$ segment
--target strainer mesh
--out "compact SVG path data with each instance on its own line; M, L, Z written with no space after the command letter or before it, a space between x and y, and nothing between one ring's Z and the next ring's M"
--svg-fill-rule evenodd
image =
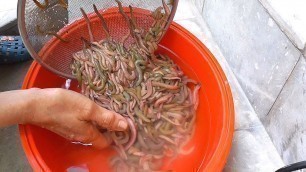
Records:
M33 57L46 68L64 77L72 78L70 66L72 59L72 54L79 51L83 48L80 38L83 37L89 41L89 36L86 23L82 17L82 14L79 8L83 8L88 15L92 24L95 41L99 41L105 38L102 28L101 22L94 12L93 4L95 4L105 19L110 31L110 35L116 40L127 34L129 31L127 23L124 19L118 12L118 6L115 0L50 0L48 6L44 9L39 8L34 2L33 0L20 0L18 6L19 27L26 46ZM124 8L130 5L134 8L134 13L138 26L147 30L152 24L154 20L150 17L150 13L162 5L162 0L125 0L121 2ZM38 31L37 27L42 31L56 33L66 40L69 42L64 42L49 34L43 33ZM60 1L64 1L68 5L67 9L60 5ZM171 10L172 8L173 1L165 0ZM125 12L129 15L129 9L125 8ZM133 42L132 38L129 38L128 43ZM45 0L41 0L40 3L44 4Z

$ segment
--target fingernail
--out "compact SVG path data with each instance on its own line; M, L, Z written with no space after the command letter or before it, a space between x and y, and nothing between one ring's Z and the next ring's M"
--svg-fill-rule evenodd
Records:
M126 130L128 125L126 121L120 120L118 124L118 129L122 130Z

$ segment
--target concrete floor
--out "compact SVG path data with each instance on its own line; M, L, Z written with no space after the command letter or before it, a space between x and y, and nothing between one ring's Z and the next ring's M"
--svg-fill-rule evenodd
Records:
M27 160L22 147L19 135L18 126L12 126L6 128L0 129L0 172L8 171L17 172L23 172L32 171L30 166ZM12 90L20 89L22 85L23 79L32 61L28 61L22 63L6 65L0 65L0 92Z
M275 18L260 2L265 0L205 0L204 7L202 11L202 15L222 53L233 71L243 90L264 126L283 161L286 165L306 160L306 142L304 141L306 137L305 131L306 113L305 103L306 97L306 83L305 79L306 73L305 54L296 44L291 38L287 31L291 28L283 27L279 22L279 18ZM293 3L299 1L287 1L292 5L301 5L301 8L305 9L305 5ZM285 14L290 16L292 13L280 10L280 15ZM283 4L282 7L288 10L292 8ZM296 17L300 16L298 8ZM273 0L267 0L272 3ZM301 21L301 25L305 22ZM303 15L306 14L304 10Z

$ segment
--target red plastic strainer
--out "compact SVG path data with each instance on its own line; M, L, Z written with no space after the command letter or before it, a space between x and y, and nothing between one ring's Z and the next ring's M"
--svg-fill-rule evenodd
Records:
M18 0L18 21L19 29L25 45L32 57L39 62L42 66L55 73L66 78L74 78L71 73L70 65L72 61L72 54L82 49L82 42L80 38L83 37L89 41L89 36L87 28L82 26L82 14L79 8L83 8L88 15L93 28L93 34L96 42L105 38L102 28L101 22L96 16L94 12L93 4L95 4L102 15L109 16L108 13L118 13L118 6L115 0L31 0ZM163 0L122 0L122 4L126 13L129 14L128 6L131 5L134 9L135 18L139 27L146 30L152 25L153 21L150 14L159 7L163 7ZM117 15L114 17L109 17L105 20L109 28L110 34L115 40L120 38L127 34L129 31L127 24L121 15ZM164 29L166 30L169 26L174 16L178 2L178 0L165 0L164 3L167 4L170 10L170 15L168 18L168 22ZM62 41L53 35L55 33L66 41ZM52 49L52 52L47 51L42 49ZM71 32L71 30L77 30L77 35L75 32ZM49 52L43 54L40 52ZM73 28L69 26L73 24Z

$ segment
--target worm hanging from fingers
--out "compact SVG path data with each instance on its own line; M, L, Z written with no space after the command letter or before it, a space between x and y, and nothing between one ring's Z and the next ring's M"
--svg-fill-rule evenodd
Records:
M136 139L137 131L136 127L135 127L134 123L130 118L126 118L130 128L131 132L131 137L129 141L125 147L125 150L128 150L134 143Z

